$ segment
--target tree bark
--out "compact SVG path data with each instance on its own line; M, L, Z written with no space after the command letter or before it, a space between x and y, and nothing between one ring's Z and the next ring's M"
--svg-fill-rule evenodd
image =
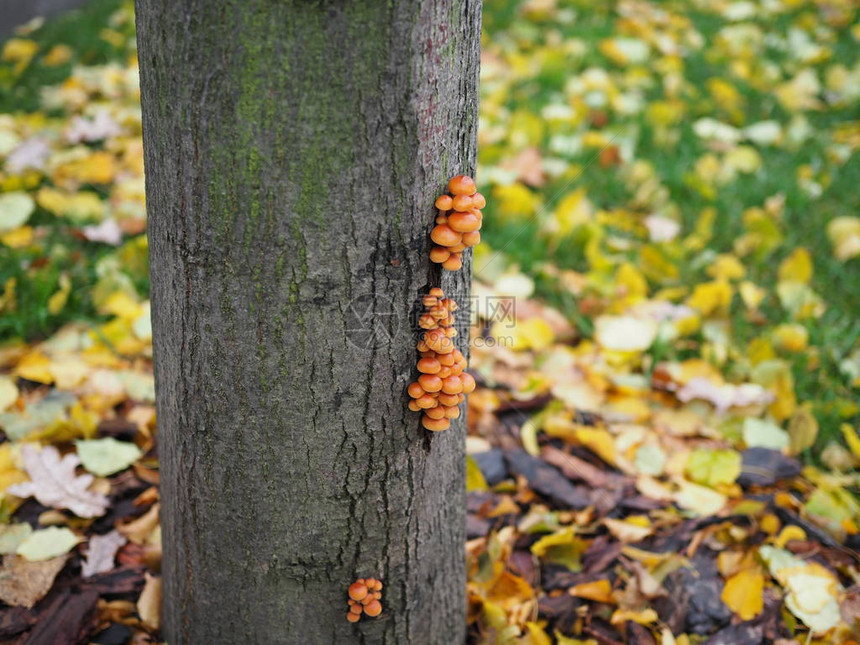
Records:
M459 643L465 635L464 422L432 437L407 408L406 386L417 375L413 320L421 294L438 284L465 304L471 267L442 275L428 260L434 201L451 175L474 170L481 0L314 1L308 0L137 0L162 495L165 637L171 645L211 643ZM367 575L383 580L383 615L353 625L346 620L348 584Z

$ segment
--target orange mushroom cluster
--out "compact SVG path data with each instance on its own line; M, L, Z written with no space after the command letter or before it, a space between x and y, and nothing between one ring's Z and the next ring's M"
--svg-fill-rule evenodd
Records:
M349 602L349 611L347 615L347 620L354 623L359 621L363 613L371 617L379 616L382 611L381 599L382 595L381 591L383 587L382 582L374 578L360 578L353 583L348 590Z
M422 411L422 426L431 431L441 431L449 428L452 419L458 418L460 414L459 404L464 401L465 395L472 392L476 385L474 378L464 371L467 365L465 357L455 346L453 338L458 334L454 326L454 313L458 306L451 298L445 298L441 288L432 288L422 301L426 311L419 319L419 325L424 331L417 347L421 357L417 364L420 375L417 380L409 385L408 392L411 399L408 406L411 411Z
M459 175L452 178L448 184L449 194L443 194L436 199L435 206L440 211L436 219L436 224L431 233L431 239L435 244L430 253L430 259L435 263L441 264L445 270L455 271L462 267L462 254L465 249L474 246L480 242L481 236L479 232L482 224L482 208L487 204L484 196L477 192L476 185L473 179L465 175Z

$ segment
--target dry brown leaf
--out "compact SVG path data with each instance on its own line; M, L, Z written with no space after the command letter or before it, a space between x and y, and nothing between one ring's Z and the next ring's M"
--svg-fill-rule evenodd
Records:
M586 461L568 453L551 446L544 446L541 451L541 458L548 463L558 468L569 478L575 480L579 479L584 481L589 485L597 489L606 486L609 476L606 471L600 469Z
M123 535L129 539L132 543L140 545L145 544L155 528L159 525L159 504L155 504L143 515L137 519L127 524L119 526L117 530Z
M110 623L122 623L126 624L130 616L136 611L136 607L133 602L125 600L119 600L107 601L103 599L99 599L98 604L98 620L100 625L106 626ZM132 622L137 622L137 618L132 618Z
M147 506L158 502L159 498L159 490L154 486L152 486L139 495L133 502L134 506Z
M160 480L158 470L144 467L137 462L133 467L134 472L137 477L146 483L154 485L158 485Z
M136 405L126 416L127 420L136 423L141 433L150 438L152 433L150 429L154 422L155 418L155 410L154 406L140 405Z
M158 630L160 626L160 618L162 581L160 577L153 577L148 572L145 576L146 582L137 603L137 611L143 624L148 628L154 630Z
M840 612L844 621L849 625L855 625L860 624L860 587L855 586L847 590L840 603Z
M44 561L31 562L22 557L14 555L8 555L3 558L3 565L0 569L0 600L11 606L31 608L48 593L53 585L55 578L64 566L68 556L64 555Z

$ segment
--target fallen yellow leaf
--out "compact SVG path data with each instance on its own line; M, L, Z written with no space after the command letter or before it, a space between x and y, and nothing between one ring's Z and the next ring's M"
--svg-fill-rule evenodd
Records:
M536 623L529 621L525 623L530 641L529 645L552 645L552 640L540 626Z
M16 368L16 372L17 376L33 381L45 384L51 384L54 378L50 371L51 360L43 354L37 351L31 351L20 360Z
M611 465L615 465L615 447L613 437L608 431L600 429L582 426L577 428L574 432L575 437L579 443L593 452L604 461Z
M841 431L849 449L856 459L860 459L860 437L855 430L849 424L845 423L841 425Z
M648 608L640 611L619 609L614 612L610 620L610 624L617 625L622 624L628 621L632 621L643 625L647 625L658 621L658 615L654 609Z
M761 570L756 567L741 570L727 579L721 597L724 603L743 620L747 621L752 619L763 610L763 597L764 577Z
M811 254L807 249L801 247L796 249L780 263L778 271L778 277L780 281L797 282L804 284L808 284L812 277L813 271L813 266Z
M578 584L568 590L568 593L573 596L603 603L614 603L611 584L608 579L597 580Z

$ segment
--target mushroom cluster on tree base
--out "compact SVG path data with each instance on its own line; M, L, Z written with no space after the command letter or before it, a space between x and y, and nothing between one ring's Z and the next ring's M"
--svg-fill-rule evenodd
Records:
M466 372L467 362L462 352L455 347L454 313L458 305L453 299L445 297L441 288L435 286L423 300L424 312L419 319L419 326L424 330L417 347L421 357L416 366L421 376L407 388L411 399L408 404L410 410L422 413L422 426L429 431L440 431L448 429L452 420L460 416L459 406L476 387L475 379ZM447 270L455 271L462 267L462 251L480 242L481 210L486 204L485 198L477 192L474 180L466 175L458 175L448 182L448 193L436 198L435 206L440 211L430 237L435 244L430 253L430 259Z
M347 620L354 623L360 620L362 613L368 616L373 617L379 616L382 611L381 599L382 595L381 591L383 587L382 582L374 578L360 578L349 587L348 591L349 601L349 611L347 615Z
M431 233L431 239L435 244L430 253L430 260L441 265L444 269L454 271L462 268L462 254L465 249L474 246L480 242L481 236L479 231L482 224L482 208L487 204L484 196L477 192L474 180L466 175L459 175L451 179L448 184L449 194L440 195L434 203L440 214L436 217L436 225Z
M417 347L421 357L417 364L420 375L417 380L409 385L408 392L411 398L408 406L411 411L422 411L422 426L428 430L435 431L447 430L452 420L460 416L459 404L465 400L465 395L473 391L476 385L473 377L464 371L468 363L461 351L455 347L453 338L458 334L454 326L454 312L457 308L456 302L449 298L445 298L441 288L435 287L422 299L426 312L419 318L419 325L424 331Z

